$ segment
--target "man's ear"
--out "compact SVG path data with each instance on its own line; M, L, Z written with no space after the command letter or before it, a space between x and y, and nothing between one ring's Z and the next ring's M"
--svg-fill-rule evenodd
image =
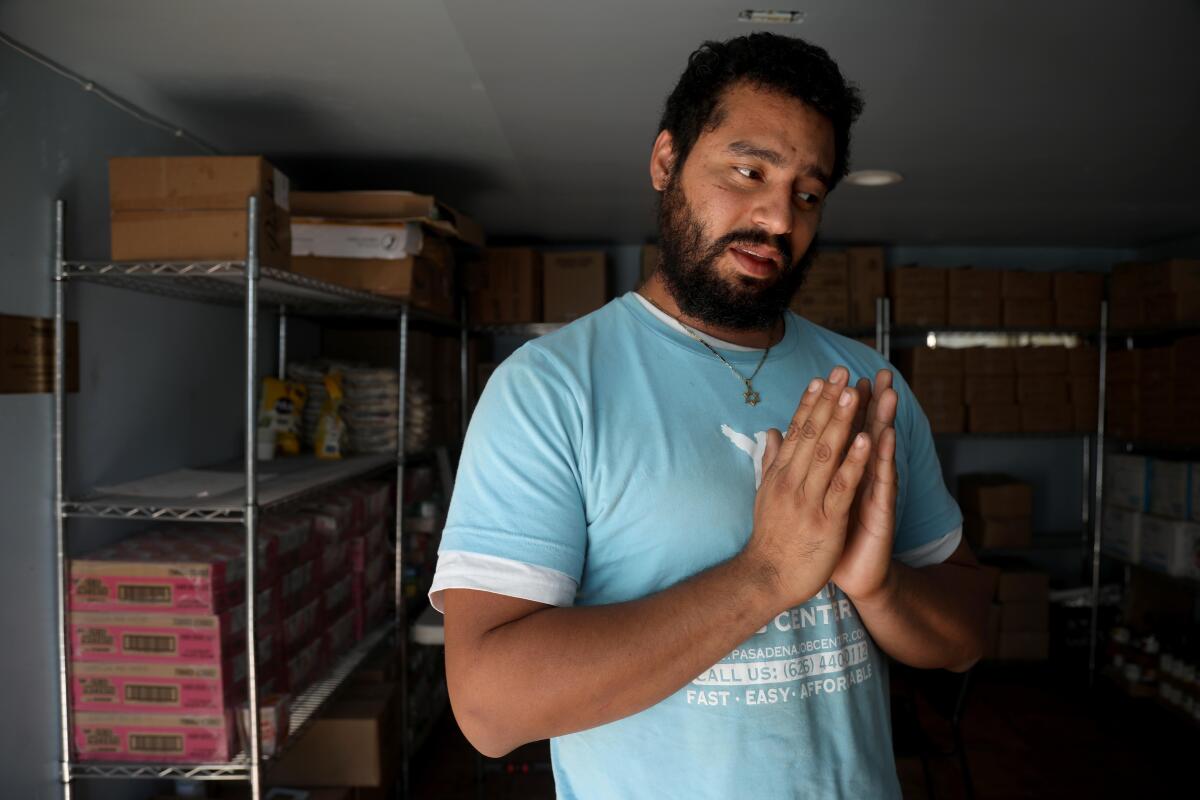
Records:
M675 166L675 150L673 137L667 130L663 130L658 135L653 145L650 163L650 174L652 185L656 191L662 192L669 182Z

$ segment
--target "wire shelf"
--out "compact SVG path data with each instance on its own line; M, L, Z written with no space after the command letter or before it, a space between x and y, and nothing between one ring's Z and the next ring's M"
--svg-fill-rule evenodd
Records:
M536 337L545 335L561 329L567 323L514 323L512 324L498 324L476 325L471 327L471 332L481 334L527 336Z
M212 764L153 764L122 762L71 762L70 772L71 778L148 779L184 779L210 781L243 781L249 778L249 759L244 751L228 762ZM393 626L389 623L381 625L370 632L323 677L312 684L292 701L289 710L289 735L279 753L286 752L288 747L318 715L323 707L365 659L391 632Z
M241 261L149 262L72 261L64 264L63 279L92 282L172 298L234 306L244 304L246 263ZM258 298L261 305L286 307L293 312L317 315L397 317L406 306L404 301L339 286L286 270L264 267L259 270ZM409 307L410 316L421 321L452 328L460 327L456 321L425 310Z
M244 522L245 491L241 489L215 496L203 498L165 498L155 503L146 499L110 494L98 494L79 500L65 500L62 507L64 515L71 517L182 522L236 523ZM277 473L273 479L258 481L259 510L277 511L302 502L338 484L395 466L395 457L391 455L362 455L331 462L308 457L263 462L261 469Z

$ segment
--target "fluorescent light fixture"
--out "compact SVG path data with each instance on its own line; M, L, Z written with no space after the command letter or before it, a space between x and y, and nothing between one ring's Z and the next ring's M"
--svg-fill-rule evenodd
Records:
M845 181L851 184L859 186L874 187L892 185L903 181L903 176L899 173L891 170L869 169L852 171L845 176Z
M748 9L740 12L737 18L739 22L758 24L801 24L804 20L805 12L799 11L759 10Z

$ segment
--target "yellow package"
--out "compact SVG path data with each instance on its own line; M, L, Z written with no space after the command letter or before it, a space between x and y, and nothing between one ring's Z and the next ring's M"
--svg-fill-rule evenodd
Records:
M346 426L339 413L343 397L340 373L331 373L325 377L324 384L328 397L322 408L318 423L314 444L315 454L319 459L342 459L343 444L346 433Z
M303 383L296 381L287 381L272 377L264 379L258 427L274 430L278 451L284 455L297 455L300 451L300 442L299 435L302 413L307 397L307 389Z

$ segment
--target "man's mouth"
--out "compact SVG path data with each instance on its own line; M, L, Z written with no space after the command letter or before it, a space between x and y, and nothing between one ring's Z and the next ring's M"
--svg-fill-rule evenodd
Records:
M781 269L782 260L778 252L772 248L757 246L739 246L729 248L739 266L747 273L756 277L769 277Z

